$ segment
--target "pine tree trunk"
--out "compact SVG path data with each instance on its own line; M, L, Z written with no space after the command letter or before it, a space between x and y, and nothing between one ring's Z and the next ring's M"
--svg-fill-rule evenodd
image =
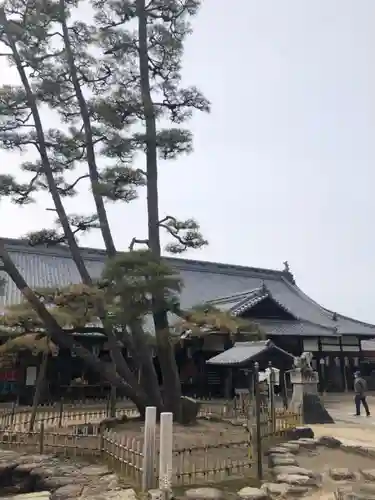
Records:
M134 345L139 361L139 374L142 374L138 378L138 382L140 386L145 388L146 393L149 395L151 402L160 412L164 410L164 406L161 393L158 379L150 348L147 343L144 337L144 332L139 320L137 321L133 321L132 325Z
M82 91L78 76L69 36L69 32L66 21L65 12L65 0L59 0L61 17L60 21L62 25L62 29L66 55L70 74L75 93L80 110L85 138L87 157L87 161L94 200L102 234L108 257L111 258L116 255L116 248L112 236L104 203L103 198L97 191L97 187L99 183L99 177L96 160L90 116L86 100Z
M107 214L102 196L97 193L97 187L99 183L99 177L96 160L90 116L86 100L83 94L79 80L70 41L66 18L64 14L65 4L65 0L60 0L61 20L64 42L69 70L80 111L84 129L87 157L87 162L94 200L102 234L107 254L109 258L115 257L117 253L109 225ZM128 380L131 376L130 371L125 368L126 373L124 373L124 364L126 362L119 347L114 337L109 331L111 327L110 325L105 331L109 336L110 348L113 353L112 357L121 376L123 372ZM149 393L152 389L152 397L153 401L158 403L157 406L160 407L161 400L159 387L156 388L149 369L148 369L151 386L144 392ZM151 363L146 359L147 355L140 339L138 345L143 361L147 366ZM105 327L104 310L101 319ZM137 382L134 378L132 386ZM156 372L155 379L157 381Z
M140 77L142 101L145 119L146 133L147 192L148 230L148 241L151 252L160 259L161 251L159 228L158 174L157 155L157 137L155 113L151 94L149 73L147 22L147 15L145 7L145 0L137 0L136 5L138 21L139 52ZM164 401L167 410L172 411L176 420L181 420L182 415L181 386L174 351L170 341L167 313L163 305L162 299L155 296L153 300L153 313L157 343L157 352L163 380Z
M42 170L45 176L52 199L55 206L56 212L62 227L74 261L81 276L84 282L91 280L73 233L70 226L69 220L57 189L53 174L49 160L43 128L36 99L32 89L13 36L10 29L5 13L4 8L0 8L0 22L2 25L10 47L15 64L25 91L27 101L31 111L34 122L39 152L41 160Z
M29 425L29 432L32 432L34 428L37 412L38 407L42 393L46 377L47 368L48 364L48 349L42 353L42 361L40 365L38 375L36 381L35 389L33 397L32 408L30 420Z

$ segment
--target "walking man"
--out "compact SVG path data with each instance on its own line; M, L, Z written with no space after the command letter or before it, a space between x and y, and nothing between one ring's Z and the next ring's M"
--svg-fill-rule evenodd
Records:
M354 375L354 382L355 402L356 412L355 416L360 416L361 402L366 412L366 416L370 416L370 411L366 399L367 384L365 380L361 376L360 372L358 370Z

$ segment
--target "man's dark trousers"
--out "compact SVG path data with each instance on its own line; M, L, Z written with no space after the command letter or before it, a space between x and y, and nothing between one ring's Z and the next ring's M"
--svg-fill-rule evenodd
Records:
M361 394L356 394L355 397L356 415L360 416L361 402L365 410L367 416L371 415L370 414L369 407L366 400L366 396L360 395Z

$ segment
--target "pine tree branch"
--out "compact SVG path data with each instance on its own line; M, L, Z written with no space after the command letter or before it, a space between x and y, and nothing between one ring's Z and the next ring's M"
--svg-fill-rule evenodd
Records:
M149 243L148 239L138 239L134 237L133 238L129 246L129 250L132 251L134 250L135 245L139 244L140 245L147 245L147 247L149 247Z

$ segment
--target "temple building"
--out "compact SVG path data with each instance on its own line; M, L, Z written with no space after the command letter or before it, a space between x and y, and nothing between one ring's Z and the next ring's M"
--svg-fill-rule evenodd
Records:
M181 308L186 309L198 304L209 304L243 318L247 318L257 323L268 339L281 349L297 356L306 350L314 353L313 366L319 373L321 389L327 391L351 390L353 373L365 360L360 341L375 338L375 326L343 315L327 309L307 296L298 286L286 262L283 270L275 270L173 258L164 259L180 273L184 285L181 295ZM2 239L12 258L31 288L62 286L81 281L67 247L62 246L48 247L31 247L25 241L13 239ZM216 333L200 339L195 344L187 345L176 354L182 375L190 392L203 389L213 394L222 395L223 379L228 380L219 367L208 365L205 361L233 346L233 340ZM105 251L85 248L82 252L92 278L100 277L106 257ZM5 276L5 283L0 298L0 309L21 301L21 295L11 280ZM372 370L367 353L365 369ZM0 370L0 388L6 377ZM92 341L93 349L97 349L96 342Z

